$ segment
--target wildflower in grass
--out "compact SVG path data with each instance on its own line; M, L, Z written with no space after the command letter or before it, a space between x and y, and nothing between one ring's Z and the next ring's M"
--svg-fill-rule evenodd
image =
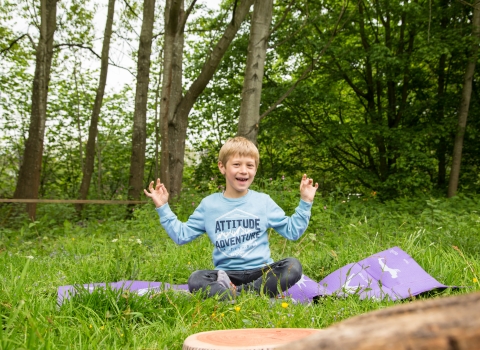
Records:
M34 259L34 257L30 255L25 257L29 259Z
M192 206L195 206L195 202L192 202Z
M211 315L211 318L214 318L216 315L214 311Z
M288 308L289 304L285 302L282 302L281 306L283 307L281 308Z
M100 330L104 330L105 328L106 327L102 325L100 328Z
M118 241L118 239L116 238L114 239L110 242L114 242L113 243Z
M224 313L220 313L222 314L219 316L224 317Z
M74 239L76 238L71 238L72 241L76 240Z
M236 312L239 312L241 308L238 306L237 306L234 308Z
M286 180L285 179L285 176L283 174L282 176L282 181Z
M478 282L477 278L473 278L473 283L477 283Z
M192 263L189 261L188 264L189 265Z
M89 326L90 329L93 327L91 323Z
M136 239L136 243L141 244L142 244L142 241L140 239Z

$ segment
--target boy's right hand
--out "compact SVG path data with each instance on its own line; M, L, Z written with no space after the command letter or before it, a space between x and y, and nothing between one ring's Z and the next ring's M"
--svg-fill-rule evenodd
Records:
M169 198L169 194L167 190L164 185L164 184L161 183L159 178L158 177L155 188L153 187L154 181L151 181L150 186L149 184L148 192L144 188L144 191L145 195L151 198L152 198L156 208L160 207L167 203Z

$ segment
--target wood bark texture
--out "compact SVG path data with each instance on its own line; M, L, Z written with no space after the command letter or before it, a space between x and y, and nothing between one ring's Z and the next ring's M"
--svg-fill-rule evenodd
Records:
M472 23L472 35L475 40L473 44L469 61L466 69L462 91L462 96L458 114L458 123L454 143L454 148L452 158L452 163L447 194L447 197L455 196L458 188L464 136L465 132L472 90L472 84L478 53L478 42L480 38L480 1L476 0L474 4Z
M155 0L145 0L144 3L142 26L140 36L137 62L137 75L133 129L132 136L132 150L130 166L130 170L128 198L139 200L144 186L143 182L145 162L146 138L146 123L147 105L151 56L151 50L153 35Z
M417 349L428 350L475 350L480 348L480 292L469 294L408 303L354 317L327 328L315 335L280 348L286 350L336 349L349 350L413 350Z
M170 191L172 184L175 180L173 170L176 167L170 165L173 161L172 154L175 152L170 152L171 144L177 144L179 141L175 139L175 132L169 129L173 127L169 121L173 120L175 109L182 97L182 81L183 65L182 67L184 40L183 29L179 29L179 23L182 23L181 17L184 12L184 0L167 0L165 10L165 27L164 50L162 91L160 105L161 162L160 177L166 188Z
M57 0L42 0L40 6L40 14L41 18L40 29L40 36L36 48L36 61L32 92L32 100L29 131L28 138L26 142L22 161L13 198L19 199L23 198L34 199L38 198L39 191L46 119L48 87L50 78L50 72L53 54L53 43L56 24ZM34 219L36 211L36 203L26 205L27 212L30 218Z
M98 124L100 112L103 102L108 70L108 64L110 43L112 34L113 21L114 17L115 0L109 0L108 7L101 57L101 63L100 76L90 122L88 138L86 148L85 164L83 168L83 175L78 198L79 199L83 200L87 198L88 193L94 168L95 152L96 154L95 146L98 130ZM75 206L77 211L81 211L83 207L83 204L79 204Z
M245 137L256 144L260 120L260 105L264 72L264 67L268 45L268 41L273 10L273 0L256 0L254 4L253 18L252 18L245 72L237 135Z

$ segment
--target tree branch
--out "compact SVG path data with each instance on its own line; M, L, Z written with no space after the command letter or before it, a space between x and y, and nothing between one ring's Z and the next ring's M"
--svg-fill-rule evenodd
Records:
M238 0L234 0L234 5L232 13L232 18L231 23L233 26L235 18L235 17L237 6L237 4Z
M179 28L178 29L179 32L183 32L188 18L191 13L192 12L197 0L193 0L189 7L188 7L187 11L182 14L182 16Z
M19 41L25 37L27 37L30 41L34 49L36 50L36 46L33 40L29 34L28 33L24 33L26 34L23 34L19 37L13 40L7 48L3 49L0 51L0 55L1 55L13 48L13 46L19 42Z
M129 3L128 2L127 0L123 0L126 6L129 10L134 16L135 17L140 20L140 18L136 13Z
M275 110L278 105L289 96L300 82L306 79L308 75L314 68L317 62L323 55L328 48L329 48L339 29L338 27L341 20L346 10L346 6L343 6L341 12L337 21L335 25L334 30L329 40L316 59L314 59L310 65L304 71L300 77L285 93L260 116L259 120L261 120L270 113Z
M61 44L58 44L53 46L53 48L70 47L76 47L84 49L86 49L96 56L97 58L101 59L101 56L96 53L93 49L92 47L84 46L83 44L69 43L65 43Z
M286 9L282 17L279 21L273 28L269 33L268 36L269 38L273 32L275 32L284 21L286 18L286 17L291 10L291 8L295 0L291 0ZM308 19L308 14L307 17Z
M88 50L98 58L101 59L101 55L100 57L91 47L85 46L83 44L69 43L64 43L62 44L58 44L54 46L54 48L69 47L76 47ZM136 75L127 68L118 65L113 61L109 57L109 64L118 68L125 70L135 77Z
M282 45L289 40L294 37L301 31L302 31L305 26L306 26L308 18L308 16L307 16L302 24L298 30L297 30L291 35L280 42L270 47L272 49ZM274 30L273 29L270 33L270 34L273 33Z
M467 6L469 6L473 8L475 7L474 4L472 4L462 0L456 0L463 4Z

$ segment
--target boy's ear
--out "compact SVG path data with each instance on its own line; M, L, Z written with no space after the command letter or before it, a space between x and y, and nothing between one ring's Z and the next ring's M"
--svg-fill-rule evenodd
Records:
M221 161L218 161L218 167L220 171L224 176L225 174L225 168Z

